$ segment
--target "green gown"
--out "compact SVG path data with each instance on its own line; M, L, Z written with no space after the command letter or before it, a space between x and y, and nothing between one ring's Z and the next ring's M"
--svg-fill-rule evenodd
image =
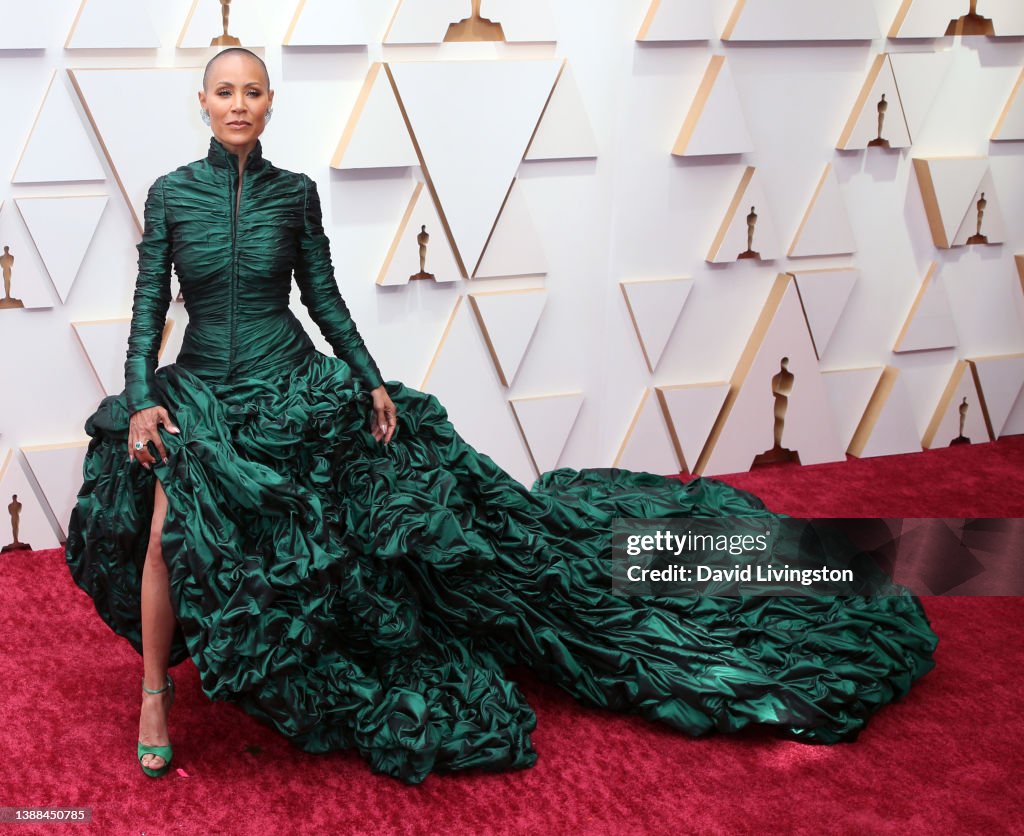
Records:
M530 491L460 437L437 398L380 375L337 289L315 181L269 163L258 144L247 160L237 209L238 159L213 137L207 156L159 177L149 189L122 394L105 397L84 425L90 440L65 551L70 572L107 624L141 653L140 586L157 478L169 499L162 540L176 622L170 664L192 657L208 698L231 701L310 752L356 748L374 771L418 784L433 770L529 768L538 757L529 738L537 717L504 669L520 663L589 705L641 715L693 736L766 723L792 739L820 744L854 739L874 711L905 694L932 666L936 639L919 599L907 590L881 597L626 597L610 590L610 526L614 517L772 516L755 496L711 479L680 480L616 468L558 469L542 474ZM160 429L169 457L149 470L127 460L127 432L132 411L164 405L181 434ZM173 261L190 318L177 362L157 368L157 351L168 306ZM398 410L398 428L387 448L370 434L371 390L383 383ZM318 352L288 305L293 271L303 301L337 357Z

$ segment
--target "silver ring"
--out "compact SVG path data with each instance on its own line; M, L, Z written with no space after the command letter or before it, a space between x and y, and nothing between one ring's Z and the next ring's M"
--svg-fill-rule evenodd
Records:
M143 442L141 441L136 441L134 444L134 448L137 450L142 450L145 446Z

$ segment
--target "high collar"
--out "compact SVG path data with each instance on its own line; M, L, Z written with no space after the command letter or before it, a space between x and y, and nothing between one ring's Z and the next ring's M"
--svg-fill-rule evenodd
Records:
M210 163L216 167L229 168L234 171L238 171L239 158L237 154L228 150L215 136L211 136L207 158ZM256 170L262 167L265 161L262 155L261 141L257 138L257 143L249 154L245 166L245 170Z

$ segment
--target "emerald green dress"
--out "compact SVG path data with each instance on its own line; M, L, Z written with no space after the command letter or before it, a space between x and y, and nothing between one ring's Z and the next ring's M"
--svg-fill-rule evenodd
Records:
M176 622L170 664L192 657L207 697L231 701L311 752L356 748L375 771L418 784L433 770L529 768L538 757L530 741L536 715L505 668L522 664L589 705L641 715L693 736L766 723L793 739L825 744L854 739L874 711L903 695L932 667L937 641L919 599L908 591L877 597L631 597L612 594L609 554L612 518L772 516L755 496L711 479L680 480L619 469L556 469L526 488L460 437L437 398L396 381L384 382L337 290L315 181L269 163L258 144L247 160L237 211L238 158L213 138L207 156L158 178L149 190L122 394L105 397L84 425L90 440L65 550L73 580L92 597L100 617L141 654L140 586L157 478L169 499L162 540ZM127 460L129 417L135 410L164 405L181 434L160 430L169 458L148 470ZM170 299L171 262L179 276L189 321L177 362L157 368L157 351ZM389 446L370 434L371 390L383 383L398 410L398 427ZM288 305L293 272L305 305L337 356L319 353Z

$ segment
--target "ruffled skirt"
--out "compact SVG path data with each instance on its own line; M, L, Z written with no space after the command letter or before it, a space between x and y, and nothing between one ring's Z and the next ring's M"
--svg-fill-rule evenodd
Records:
M755 496L711 479L680 480L618 469L559 469L543 474L529 490L459 436L436 397L391 380L385 385L398 410L398 430L386 448L370 434L371 396L341 359L313 352L287 375L212 384L175 363L156 370L159 392L181 434L161 431L169 458L149 471L127 460L128 408L123 394L106 397L84 425L91 439L65 551L71 575L92 598L102 619L141 654L140 589L157 477L169 500L161 539L177 621L170 664L192 657L208 698L232 701L310 752L356 748L375 771L418 784L433 770L524 768L537 760L530 738L537 717L504 668L520 663L589 705L638 714L694 736L765 723L796 739L820 744L854 739L877 708L904 695L932 666L937 641L919 599L911 595L809 597L621 596L612 593L609 530L614 517L772 516Z

